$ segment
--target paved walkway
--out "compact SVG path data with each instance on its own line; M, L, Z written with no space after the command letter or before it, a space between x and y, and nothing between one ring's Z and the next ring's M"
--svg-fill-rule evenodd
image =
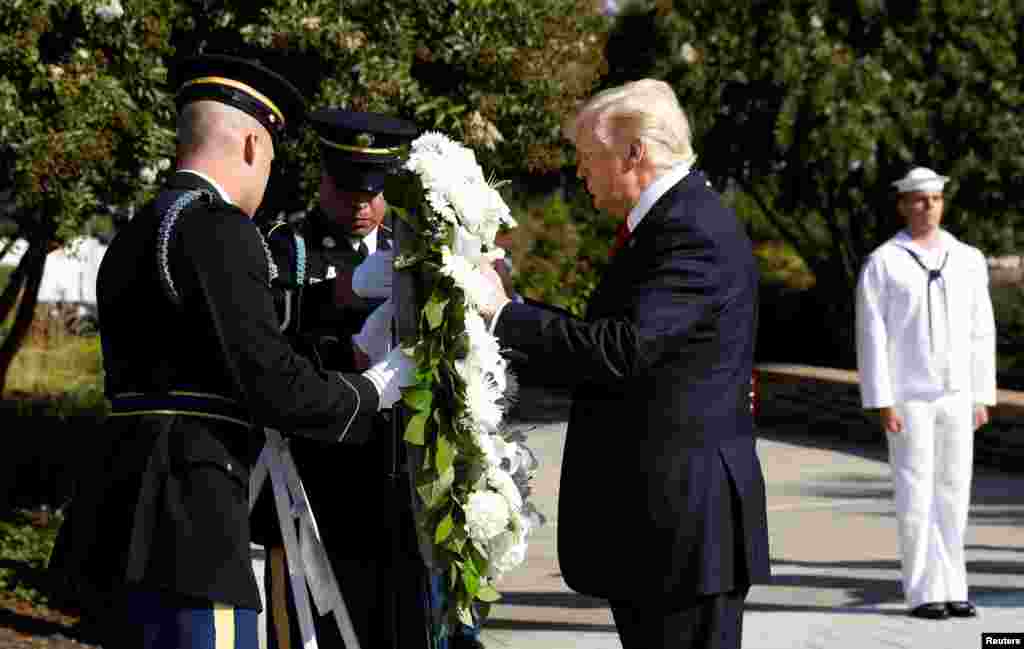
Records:
M980 618L968 620L924 621L907 616L900 592L896 529L892 503L892 486L881 437L874 443L842 443L842 429L826 431L814 426L815 438L808 437L806 423L769 423L763 427L759 450L768 483L769 522L774 583L751 590L745 622L743 647L749 649L923 647L927 649L958 649L980 647L982 632L1024 632L1024 470L1014 475L977 466L967 542L971 596L981 609ZM533 536L526 564L498 584L504 595L484 629L484 641L489 649L621 649L606 602L571 593L561 580L555 545L558 481L565 428L564 405L553 400L535 405L515 425L530 427L529 443L543 461L532 498L548 517L548 524Z

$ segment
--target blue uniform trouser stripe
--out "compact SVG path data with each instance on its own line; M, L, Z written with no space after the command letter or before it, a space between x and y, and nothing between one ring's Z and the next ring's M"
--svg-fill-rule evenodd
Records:
M124 627L114 624L107 628L111 647L133 646L148 649L259 649L256 611L217 603L211 604L149 591L131 593L126 602Z

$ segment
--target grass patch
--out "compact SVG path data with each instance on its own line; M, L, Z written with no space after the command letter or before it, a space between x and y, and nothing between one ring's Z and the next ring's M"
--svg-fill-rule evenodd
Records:
M11 395L39 398L52 398L78 394L87 398L97 393L102 396L103 373L100 340L98 336L77 337L68 335L40 344L31 341L20 349L13 360L8 379L6 389Z
M5 591L16 598L36 604L46 604L48 587L46 568L62 518L45 511L33 512L15 510L0 519L0 591Z

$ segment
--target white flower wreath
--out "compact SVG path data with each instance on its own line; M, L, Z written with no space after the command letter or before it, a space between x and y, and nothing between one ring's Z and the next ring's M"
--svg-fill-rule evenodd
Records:
M485 617L490 603L497 600L496 580L525 561L528 535L544 519L527 499L537 462L521 434L515 439L502 426L508 399L507 361L475 307L488 302L492 289L477 270L505 255L494 243L500 228L517 225L494 183L486 180L473 151L440 133L428 132L413 142L405 166L414 184L396 193L407 195L406 209L396 206L399 214L419 232L418 250L406 251L394 262L397 268L415 268L430 293L422 309L414 348L418 384L404 390L403 401L413 412L405 431L406 442L423 449L424 461L416 471L416 485L423 502L418 525L432 552L432 560L446 575L449 620L472 624L474 613Z

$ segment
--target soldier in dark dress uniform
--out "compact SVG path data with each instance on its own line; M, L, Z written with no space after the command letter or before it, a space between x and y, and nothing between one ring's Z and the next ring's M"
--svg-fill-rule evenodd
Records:
M282 329L293 342L326 370L356 371L366 359L351 341L371 312L383 301L363 299L352 292L351 274L369 253L392 249L393 241L383 192L385 179L397 165L402 145L408 144L418 131L413 123L378 114L325 109L309 114L309 121L320 137L322 160L319 205L299 223L278 222L267 225L267 240L280 273L276 282ZM381 414L375 423L379 430L372 442L354 450L333 448L312 440L293 439L290 447L362 648L391 647L397 638L398 646L410 649L427 646L427 575L417 549L408 483L391 481L393 428L389 418ZM253 514L257 541L267 545L268 645L275 649L298 648L301 644L285 557L269 492L265 488ZM320 647L345 647L334 618L314 616L317 638ZM392 544L392 533L399 536L397 551ZM389 600L397 592L397 603Z
M263 424L320 440L325 444L364 443L374 434L372 419L400 397L398 386L411 372L398 354L362 373L323 372L295 352L279 328L271 282L276 272L265 243L251 217L263 199L277 140L304 111L303 98L285 79L252 62L222 55L191 58L178 71L178 166L167 187L117 235L104 258L97 281L107 393L113 412L97 444L91 475L82 480L50 563L55 572L109 603L101 612L104 648L257 647L256 615L262 604L249 561L248 473L263 444Z

